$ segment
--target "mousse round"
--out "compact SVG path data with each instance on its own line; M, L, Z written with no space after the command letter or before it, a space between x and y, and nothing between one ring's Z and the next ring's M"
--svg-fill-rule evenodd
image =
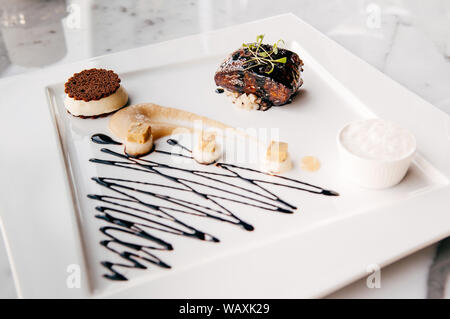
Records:
M128 102L128 95L124 88L120 85L121 80L113 70L99 69L94 68L76 73L65 82L65 89L66 97L64 103L67 110L74 116L87 117L93 117L113 112L123 107Z

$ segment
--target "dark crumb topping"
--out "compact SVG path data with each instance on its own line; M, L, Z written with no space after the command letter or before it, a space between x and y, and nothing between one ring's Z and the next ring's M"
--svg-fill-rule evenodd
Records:
M87 102L93 100L98 100L108 96L116 92L120 86L120 78L113 70L98 69L94 68L93 69L85 70L74 74L65 84L65 92L68 96L77 100L82 100Z

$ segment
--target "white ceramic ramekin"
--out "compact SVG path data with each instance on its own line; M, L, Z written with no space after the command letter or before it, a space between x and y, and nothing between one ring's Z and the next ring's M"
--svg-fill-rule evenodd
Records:
M362 157L351 152L342 144L342 132L353 123L349 123L340 130L337 137L337 142L340 155L341 169L345 178L358 185L366 188L375 189L381 189L391 187L399 183L405 176L410 165L412 159L416 151L416 142L414 137L411 132L411 135L414 139L414 148L404 156L398 159L392 160L388 160L370 159Z

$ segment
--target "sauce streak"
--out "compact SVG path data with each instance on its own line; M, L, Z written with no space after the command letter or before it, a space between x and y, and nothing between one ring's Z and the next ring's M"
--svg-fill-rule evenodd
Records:
M172 267L155 255L155 251L168 251L173 250L172 244L154 235L153 232L161 232L216 243L221 240L214 236L182 221L177 216L190 215L213 220L241 227L249 232L255 228L231 211L224 203L236 204L276 213L292 214L297 208L267 189L266 185L274 185L325 196L339 196L336 192L297 180L227 163L218 163L214 164L220 171L190 169L174 166L143 158L136 158L102 147L101 152L108 155L110 159L90 159L90 162L140 172L144 178L139 180L112 178L114 177L93 177L92 180L116 194L117 196L89 194L88 198L99 201L102 205L95 207L98 213L95 217L111 224L98 229L109 239L103 240L100 244L126 262L101 261L101 263L109 272L104 277L113 280L128 280L118 269L121 268L148 269L144 262L153 264L163 268ZM167 143L189 153L191 151L174 139L168 139ZM158 150L154 153L169 156L180 156L191 159L189 155ZM102 144L106 141L117 143L110 138L101 137ZM157 177L167 181L164 183L157 183ZM145 178L146 174L153 174L154 177ZM129 235L129 240L124 241L124 235ZM186 192L195 195L187 197ZM248 178L248 174L256 176Z

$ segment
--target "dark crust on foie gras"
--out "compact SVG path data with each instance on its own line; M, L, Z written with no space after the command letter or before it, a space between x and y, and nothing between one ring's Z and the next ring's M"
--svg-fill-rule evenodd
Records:
M94 69L84 70L75 74L70 78L69 78L65 84L65 93L71 98L88 102L94 100L100 100L100 99L111 95L119 89L121 80L115 72L111 70L92 68Z
M286 63L276 63L273 71L269 74L265 73L270 70L270 66L263 64L256 67L255 62L248 62L253 56L251 52L246 48L240 48L229 55L217 70L214 77L216 85L224 88L232 92L251 94L255 95L261 99L261 104L266 107L283 105L289 103L292 96L296 94L303 82L301 76L303 62L296 53L285 49L279 49L277 54L272 55L272 59L278 59L286 57ZM272 51L272 46L264 44L261 46L268 52Z

